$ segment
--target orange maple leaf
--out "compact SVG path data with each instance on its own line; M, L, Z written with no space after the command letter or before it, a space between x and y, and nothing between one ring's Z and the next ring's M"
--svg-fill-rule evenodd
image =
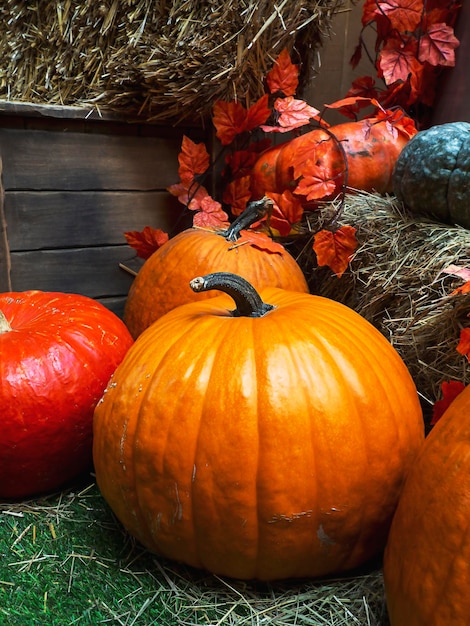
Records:
M291 96L283 98L278 98L274 104L274 109L281 114L278 119L278 126L260 126L264 132L278 132L285 133L310 123L312 119L319 119L319 110L307 104L304 100L296 99Z
M178 173L180 180L183 184L190 185L196 177L202 175L208 170L210 163L210 157L208 152L204 143L196 143L186 136L183 136L181 150L178 156L179 166Z
M219 100L214 104L212 120L216 131L216 135L222 145L229 145L238 134L244 132L246 125L247 111L240 102L228 102Z
M275 241L264 233L252 230L242 230L238 239L233 245L234 249L240 245L249 245L260 250L273 254L283 254L284 250L283 246Z
M456 349L459 354L465 355L469 361L470 359L470 328L463 328L460 333L459 342Z
M324 229L315 234L313 248L315 252L319 266L329 266L340 279L347 268L357 246L357 240L355 236L356 229L352 226L344 225L334 232Z
M322 165L311 159L307 159L301 170L301 177L294 191L297 194L305 196L307 201L316 200L329 196L334 193L338 184L336 178L332 176L332 172L331 168ZM295 174L300 173L296 169Z
M193 220L193 225L201 228L220 227L227 227L229 224L227 213L224 212L220 203L209 196L206 196L201 203L201 210L195 213Z
M267 191L266 196L270 198L273 202L272 210L268 220L270 226L278 231L281 236L286 236L291 232L293 224L297 224L301 221L304 211L301 201L292 194L289 190L285 190L282 194Z
M271 114L270 108L268 108L268 103L269 97L266 93L254 104L247 110L246 118L244 124L243 130L248 131L252 130L257 127L264 123L268 119Z
M434 403L432 417L430 425L435 425L439 420L453 401L465 388L465 384L459 381L452 380L450 381L443 381L441 384L442 398Z
M146 225L142 231L128 231L124 233L127 242L136 252L138 257L145 259L148 259L156 250L167 242L169 238L168 234L160 229L157 229Z
M288 50L284 48L276 59L272 68L268 73L266 77L266 82L270 93L273 94L279 91L283 93L286 96L294 96L297 90L299 81L299 66L292 63Z
M419 42L419 52L418 57L421 62L427 62L433 66L455 66L455 50L459 45L459 41L454 35L453 28L444 23L438 23L430 26L427 32L422 35Z

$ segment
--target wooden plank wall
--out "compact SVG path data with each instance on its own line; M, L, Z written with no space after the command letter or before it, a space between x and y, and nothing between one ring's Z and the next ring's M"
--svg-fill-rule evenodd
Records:
M196 140L201 138L201 131L101 121L31 118L0 115L0 156L3 162L4 214L6 225L8 250L4 242L0 271L0 289L18 291L32 289L81 293L97 299L120 315L133 277L118 266L135 258L135 252L126 244L123 232L130 230L141 230L148 224L171 232L184 207L166 191L166 187L177 182L178 154L184 132Z

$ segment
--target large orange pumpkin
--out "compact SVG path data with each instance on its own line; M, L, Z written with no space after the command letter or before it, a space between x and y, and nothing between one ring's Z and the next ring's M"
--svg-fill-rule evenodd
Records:
M123 321L98 302L82 295L36 291L0 293L0 498L23 498L54 490L91 467L93 411L104 390L111 375L124 356L133 341Z
M428 436L421 451L408 476L393 522L384 557L384 574L387 602L392 626L468 626L470 618L470 385L455 399Z
M233 295L237 309L226 295L177 307L152 325L137 340L110 382L94 417L94 459L98 486L114 512L131 534L155 553L222 575L246 579L276 579L323 575L356 567L383 548L405 475L423 441L423 420L415 386L403 362L384 336L353 310L326 298L274 288L261 290L262 299L241 277L216 273L192 282L195 289L222 289Z
M241 227L250 222L253 215L248 208L232 226L229 230L208 230L197 228L187 229L172 238L160 248L146 261L134 280L129 292L124 311L124 321L134 338L141 334L149 325L171 309L194 300L195 296L189 285L191 278L198 274L205 274L214 270L236 273L245 277L257 288L268 286L279 287L295 291L308 292L308 286L304 274L295 260L284 247L278 244L276 252L272 253L251 245L236 245ZM198 297L214 297L217 293L211 292Z
M294 191L298 181L294 176L294 170L301 171L309 159L325 169L325 176L335 179L336 185L330 196L334 197L340 192L345 181L350 188L383 193L393 191L392 179L393 169L399 155L409 140L409 135L398 127L392 131L385 121L372 118L362 121L339 124L327 130L318 128L265 151L259 158L252 169L251 180L252 198L260 198L270 191L280 193L287 189Z

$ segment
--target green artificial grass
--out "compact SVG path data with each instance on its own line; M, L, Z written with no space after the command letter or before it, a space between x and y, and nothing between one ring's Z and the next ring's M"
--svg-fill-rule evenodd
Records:
M325 581L299 581L269 585L227 580L162 560L135 543L118 522L101 496L92 478L88 476L84 483L49 497L17 503L0 503L0 624L19 626L119 625L194 626L210 625L267 626L386 626L387 621L381 572L377 568L352 576Z

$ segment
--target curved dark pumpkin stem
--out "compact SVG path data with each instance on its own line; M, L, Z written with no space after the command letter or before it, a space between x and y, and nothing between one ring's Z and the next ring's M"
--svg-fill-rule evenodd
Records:
M190 281L190 287L196 292L202 292L212 290L218 290L226 293L233 298L237 308L231 312L233 316L256 317L261 317L276 307L264 302L254 287L245 279L238 275L227 272L216 272L200 277L195 278Z
M0 334L11 331L12 329L6 317L2 311L0 309Z
M247 229L253 224L263 218L273 207L273 203L271 199L265 196L262 199L249 202L244 210L233 222L226 230L220 232L219 234L223 236L230 241L235 241L239 238L241 230Z

